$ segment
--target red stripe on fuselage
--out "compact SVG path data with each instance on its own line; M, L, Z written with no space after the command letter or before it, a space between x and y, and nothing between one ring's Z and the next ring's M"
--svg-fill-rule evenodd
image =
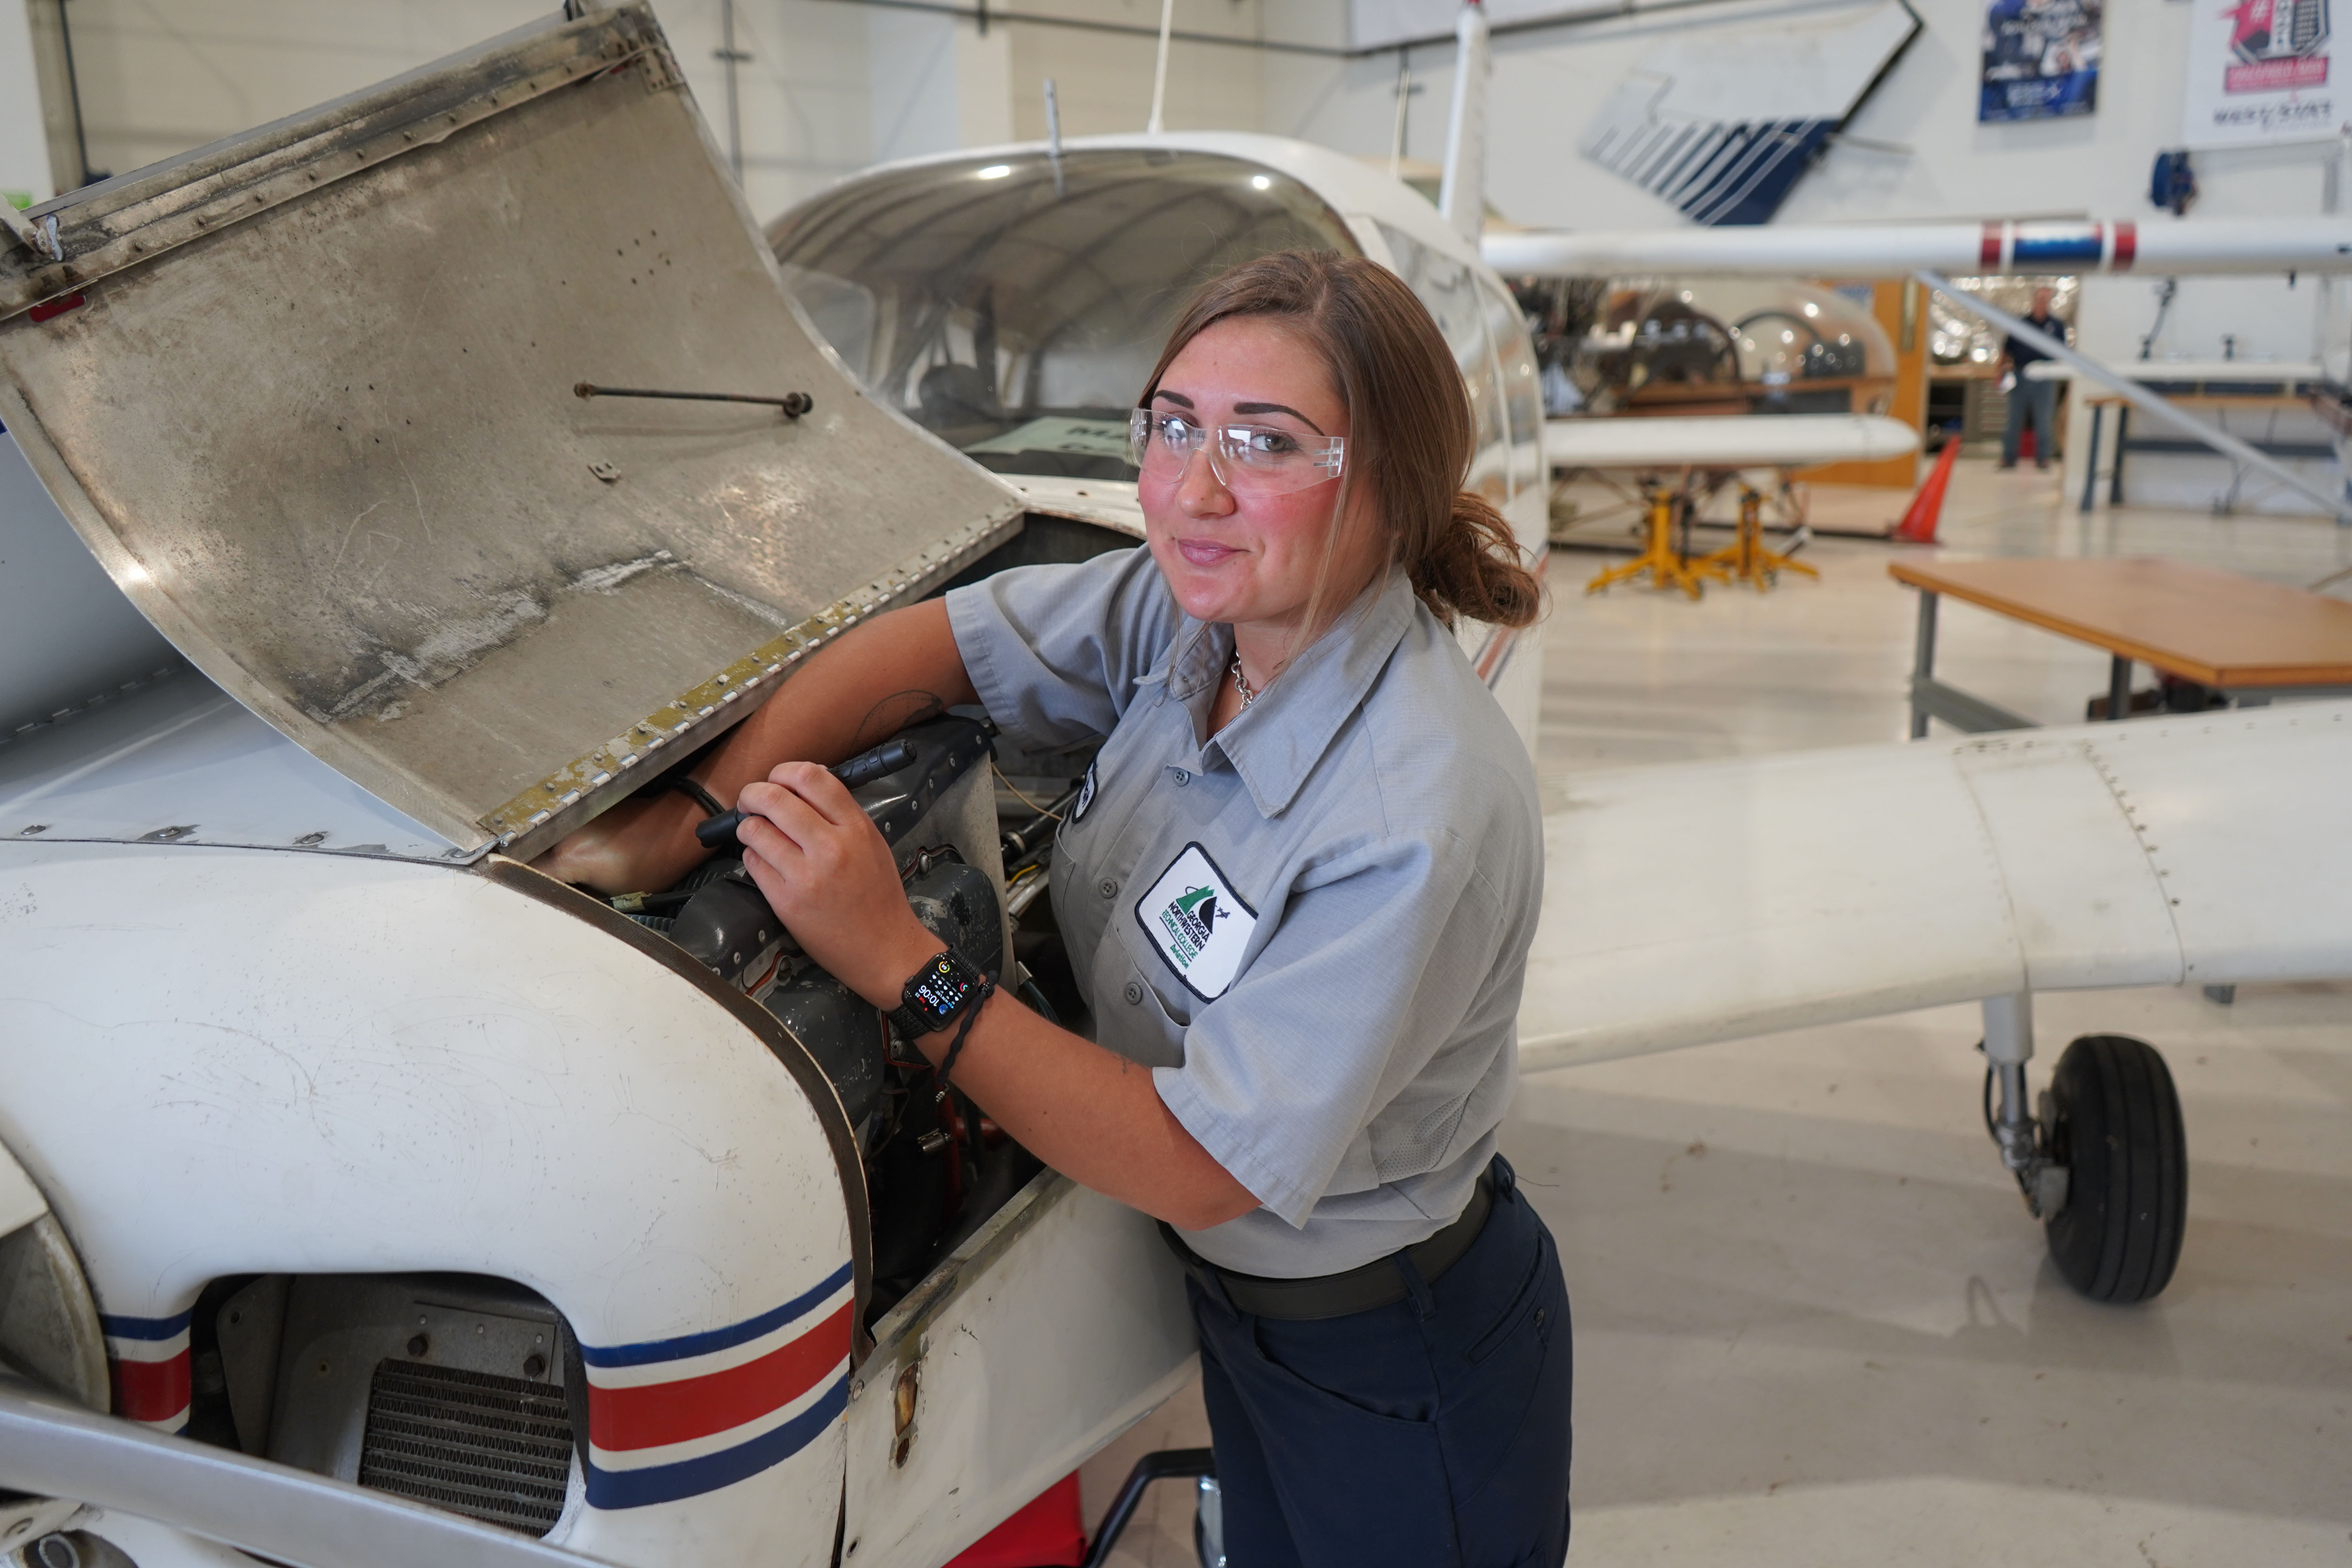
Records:
M2137 223L2126 221L2114 224L2115 241L2111 261L2112 269L2117 271L2130 270L2136 258L2137 240Z
M667 1446L726 1431L780 1409L813 1388L849 1353L854 1303L845 1302L830 1318L765 1355L737 1367L675 1382L615 1388L588 1386L591 1443L598 1448L616 1452Z
M1981 227L1979 265L1988 268L1996 268L2000 265L2002 246L2001 239L2001 225L1987 221Z
M191 1399L191 1360L185 1350L167 1360L159 1362L123 1361L110 1357L109 1369L115 1414L133 1421L156 1422L168 1420L188 1410Z

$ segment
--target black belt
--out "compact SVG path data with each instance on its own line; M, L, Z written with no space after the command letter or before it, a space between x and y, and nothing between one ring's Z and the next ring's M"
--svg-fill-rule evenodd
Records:
M1399 1252L1347 1271L1302 1279L1266 1278L1228 1271L1197 1256L1169 1224L1160 1221L1159 1231L1187 1270L1214 1295L1219 1289L1237 1310L1261 1317L1289 1321L1318 1321L1350 1315L1404 1300L1409 1292L1396 1259L1408 1259L1425 1282L1434 1282L1467 1251L1482 1231L1493 1205L1492 1177L1482 1172L1463 1214L1441 1231Z

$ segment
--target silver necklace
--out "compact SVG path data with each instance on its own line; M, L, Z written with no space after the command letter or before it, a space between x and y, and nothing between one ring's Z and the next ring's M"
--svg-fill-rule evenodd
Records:
M1234 684L1240 696L1243 709L1246 710L1254 700L1256 694L1248 684L1244 677L1240 655L1237 649L1233 659L1230 671Z

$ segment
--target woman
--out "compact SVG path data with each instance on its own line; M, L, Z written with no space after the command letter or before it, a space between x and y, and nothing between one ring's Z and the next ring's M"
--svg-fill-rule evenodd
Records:
M1538 797L1527 752L1446 627L1457 614L1517 627L1534 619L1539 595L1492 509L1459 489L1475 438L1462 380L1433 321L1394 274L1363 259L1287 252L1243 265L1207 285L1178 322L1133 420L1150 550L1011 571L859 627L790 682L698 769L708 790L745 808L746 867L815 960L899 1022L932 1062L1048 1165L1156 1217L1187 1268L1233 1563L1559 1563L1568 1539L1570 1321L1556 1250L1494 1146L1515 1079L1514 1021L1541 889ZM1040 751L1107 736L1057 843L1054 909L1096 1016L1096 1042L1061 1030L972 974L912 917L889 850L846 791L814 760L841 759L946 706L976 702L1016 742ZM698 859L691 804L674 796L624 809L558 847L549 869L612 889L666 886Z

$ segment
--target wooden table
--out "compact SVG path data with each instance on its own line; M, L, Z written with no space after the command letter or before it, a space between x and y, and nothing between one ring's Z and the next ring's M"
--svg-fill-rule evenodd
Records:
M1939 598L1950 596L2099 647L2112 656L2107 715L2113 721L2128 716L2132 669L2137 662L2226 694L2235 706L2261 705L2278 696L2352 694L2352 604L2209 568L2154 558L2091 559L2022 559L1890 564L1892 577L1920 591L1916 648L1911 683L1911 736L1923 738L1932 717L1970 732L2035 727L2032 721L1936 679L1934 663Z
M2312 395L2324 387L2326 374L2319 363L2225 360L2180 362L2124 361L2109 366L2180 406L2207 406L2221 410L2305 411L2310 409ZM2115 456L2109 489L2109 504L2122 505L2126 457L2131 451L2209 453L2206 444L2174 434L2135 440L2128 435L2131 405L2112 391L2101 390L2084 398L2092 415L2080 510L2089 513L2095 503L2103 417L2108 405L2116 408ZM2286 459L2328 459L2336 454L2328 443L2249 440L2249 444L2271 456ZM2029 379L2072 383L2079 378L2072 366L2044 359L2026 367Z

